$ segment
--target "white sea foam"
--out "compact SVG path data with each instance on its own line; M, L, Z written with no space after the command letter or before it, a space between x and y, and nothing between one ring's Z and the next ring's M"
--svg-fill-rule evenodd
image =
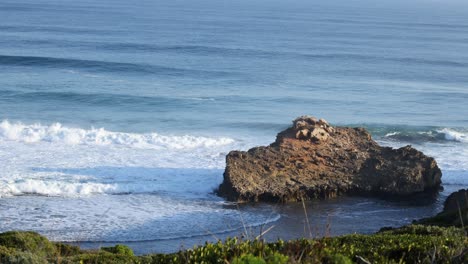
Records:
M386 134L385 137L391 137L397 135L398 135L401 133L399 132L390 132Z
M464 131L458 131L454 129L448 128L441 128L443 129L414 132L406 132L406 133L399 131L390 132L385 134L384 138L392 138L407 139L412 138L416 140L424 141L425 140L429 141L433 140L442 140L459 142L464 143L468 143L468 132Z
M222 179L222 170L214 169L177 169L133 167L96 167L94 168L85 168L63 169L51 168L27 170L19 178L11 179L4 177L0 180L0 197L23 195L58 196L63 197L88 197L92 195L106 194L110 195L121 194L138 194L149 193L162 196L192 198L205 198L215 189Z
M105 193L112 194L117 192L117 185L113 184L93 183L67 182L63 181L43 180L28 179L9 183L0 183L0 196L19 195L29 194L49 196L78 196Z
M277 220L281 216L269 205L260 205L253 208L228 208L216 198L209 201L203 201L175 199L156 195L142 195L127 196L104 196L104 195L75 199L56 197L33 197L23 196L5 200L2 204L0 231L24 229L38 231L53 240L66 241L133 241L184 238L203 235L209 235L234 231L236 236L242 232L243 225L249 227L271 222Z
M79 128L72 128L63 126L59 123L55 123L47 126L39 124L27 125L20 123L14 123L4 120L0 125L0 140L7 140L24 142L28 143L43 142L57 142L72 145L78 144L97 145L119 145L140 148L163 149L187 149L201 147L213 147L227 145L233 143L233 139L224 137L216 138L189 136L191 135L179 136L172 136L162 135L155 133L139 134L107 131L103 128L94 128L87 130Z
M227 207L223 200L213 195L213 190L221 183L226 153L233 149L245 149L251 145L225 137L169 136L154 133L144 134L113 132L102 129L92 129L72 128L57 124L46 126L38 124L29 125L4 121L0 125L0 195L2 202L0 213L2 224L0 231L16 229L36 230L54 240L93 241L121 241L180 238L207 234L207 229L211 233L221 233L240 229L244 225L253 226L276 220L281 217L269 207L242 212L242 224L237 209Z
M444 134L446 140L459 142L468 143L468 133L465 133L453 130L454 129L445 128L440 130L439 130L436 132Z
M171 193L176 196L205 197L221 182L226 153L231 150L245 148L242 143L227 137L179 136L163 135L155 133L140 134L134 133L113 132L105 129L87 129L67 127L57 123L50 125L14 123L4 120L0 125L0 163L2 167L0 174L0 197L29 194L34 195L69 197L86 196L101 194L152 193Z

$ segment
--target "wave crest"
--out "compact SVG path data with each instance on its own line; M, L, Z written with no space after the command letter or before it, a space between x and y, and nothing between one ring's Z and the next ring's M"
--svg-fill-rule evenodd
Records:
M449 128L444 128L442 129L426 131L396 131L385 134L384 138L400 141L420 143L427 142L454 141L464 143L468 143L468 132L457 131L453 129Z
M216 138L192 136L188 135L180 136L170 136L151 133L140 134L108 131L103 128L94 128L87 130L79 128L74 128L66 127L59 123L55 123L47 126L39 124L27 125L20 123L12 123L7 120L0 122L0 140L16 141L28 143L45 142L55 142L72 145L82 144L87 145L116 145L140 148L159 149L187 149L203 147L207 148L232 144L235 140L225 137Z
M71 183L56 181L46 181L30 179L26 179L13 183L5 183L0 185L0 197L23 195L57 196L71 197L95 194L118 194L118 191L115 185L111 184L95 183Z
M456 131L452 129L446 128L436 131L444 135L444 138L449 141L455 141L459 142L468 143L468 133L464 133Z

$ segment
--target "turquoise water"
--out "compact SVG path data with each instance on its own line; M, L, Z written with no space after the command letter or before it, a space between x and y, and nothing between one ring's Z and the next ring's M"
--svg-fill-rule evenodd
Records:
M277 132L285 128L299 115L310 114L327 119L334 125L366 126L380 143L395 147L411 144L436 158L444 173L443 179L446 189L441 199L451 190L468 186L468 5L462 1L331 1L322 4L312 1L122 1L64 1L0 1L0 165L0 209L1 230L20 228L36 230L55 240L104 241L175 240L174 245L185 237L198 237L208 232L223 234L240 231L239 210L244 212L245 222L252 226L268 223L281 223L294 216L297 210L289 211L266 205L236 209L211 193L222 180L225 154L234 149L244 149L272 142ZM337 233L376 231L383 219L404 214L408 216L387 225L398 225L410 222L415 215L408 205L374 203L368 207L369 212L391 207L395 215L383 214L358 231L344 218L338 218ZM440 206L440 201L432 205L417 208L422 216L434 213ZM352 208L355 200L329 206ZM173 245L153 250L170 250Z

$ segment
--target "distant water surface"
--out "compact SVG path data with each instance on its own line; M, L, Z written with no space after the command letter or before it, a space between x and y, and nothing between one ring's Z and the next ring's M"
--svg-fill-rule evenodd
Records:
M256 232L263 226L275 226L268 235L269 239L305 236L303 205L291 204L282 206L267 204L236 206L214 195L213 190L221 183L225 156L231 150L267 144L298 115L309 114L324 118L336 125L365 126L379 143L396 148L409 144L436 158L443 171L444 192L423 205L353 197L307 203L309 216L318 230L325 231L328 222L331 234L376 232L381 226L399 226L440 211L443 200L450 192L468 186L468 4L463 1L295 1L167 1L7 0L0 2L0 190L0 231L16 229L35 230L56 241L78 241L85 247L96 247L104 243L127 242L140 253L172 251L211 239L244 233L243 223Z

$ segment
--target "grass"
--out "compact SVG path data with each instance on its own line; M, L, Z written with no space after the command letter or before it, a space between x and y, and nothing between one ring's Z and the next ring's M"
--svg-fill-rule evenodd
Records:
M468 240L464 229L455 227L444 227L420 225L412 225L402 228L387 230L371 235L361 235L357 234L317 239L303 239L287 241L278 240L272 243L267 243L260 239L244 240L233 238L216 242L170 254L155 254L140 256L135 256L129 247L122 245L102 248L98 250L82 250L77 247L48 241L45 237L33 232L8 232L0 234L0 263L171 263L279 263L417 263L468 263L467 249L468 245Z

